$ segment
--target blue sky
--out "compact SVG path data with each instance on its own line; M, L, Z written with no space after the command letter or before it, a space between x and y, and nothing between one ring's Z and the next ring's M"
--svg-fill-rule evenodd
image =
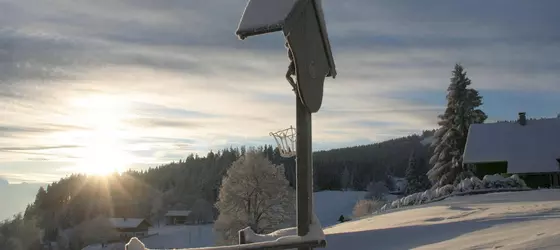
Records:
M240 42L234 34L246 0L211 1L195 0L123 0L73 1L0 0L0 128L3 138L0 142L0 177L11 182L49 182L73 172L102 173L115 168L144 168L184 158L191 152L202 154L229 146L272 144L269 132L295 125L294 95L283 77L288 64L281 34L256 37ZM461 63L484 98L484 109L491 120L514 119L519 111L526 111L529 117L551 117L560 112L560 72L560 17L556 12L560 6L558 1L491 0L459 1L430 0L422 1L324 0L327 24L339 76L326 81L323 107L314 117L314 148L324 149L376 142L436 127L437 115L443 111L445 93L454 63Z

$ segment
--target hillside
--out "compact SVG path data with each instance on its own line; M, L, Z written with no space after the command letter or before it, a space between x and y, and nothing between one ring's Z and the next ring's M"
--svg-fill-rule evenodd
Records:
M443 201L410 208L384 214L372 216L336 225L325 229L327 236L328 245L327 249L334 250L357 249L533 249L560 249L560 232L549 229L556 228L560 220L560 190L536 190L522 192L496 193L450 198Z

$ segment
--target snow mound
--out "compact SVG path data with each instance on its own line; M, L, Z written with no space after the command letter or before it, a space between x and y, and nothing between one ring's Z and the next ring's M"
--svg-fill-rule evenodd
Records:
M316 240L318 241L325 240L325 236L320 222L315 214L310 225L310 232L305 236L301 237L297 235L297 228L295 227L283 229L278 230L269 234L256 234L248 227L240 231L244 232L247 242L251 243L275 241L280 242L291 241L295 242L302 241Z
M395 200L381 208L379 212L381 212L402 207L424 204L427 203L441 200L456 195L465 195L491 192L508 191L528 190L526 183L516 175L512 175L511 177L504 177L498 174L494 175L487 175L481 180L476 177L466 178L456 185L448 185L432 190L427 190L423 192L415 193L399 199Z

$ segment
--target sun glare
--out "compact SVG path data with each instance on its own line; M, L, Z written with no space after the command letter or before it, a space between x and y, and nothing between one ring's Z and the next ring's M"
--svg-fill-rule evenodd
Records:
M126 152L123 140L123 126L122 121L129 110L127 103L118 97L104 96L89 96L85 98L76 99L73 103L79 111L79 119L81 123L90 129L84 137L84 146L79 154L79 158L77 165L79 171L87 174L98 175L105 175L117 172L119 173L125 170L131 164L133 156Z
M101 175L105 175L117 172L122 172L129 162L124 151L111 139L107 138L110 134L99 133L99 138L86 147L84 148L85 154L80 164L79 164L82 171L88 174Z

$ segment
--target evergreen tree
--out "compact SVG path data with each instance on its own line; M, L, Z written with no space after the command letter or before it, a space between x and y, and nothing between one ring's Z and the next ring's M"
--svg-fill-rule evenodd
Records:
M406 170L405 177L407 181L407 188L406 193L409 194L420 192L426 190L429 186L428 180L423 169L423 161L419 160L416 155L415 151L412 152L409 158L409 164Z
M485 113L478 108L482 103L482 98L476 90L468 87L472 83L461 65L456 64L450 84L447 90L447 107L443 115L439 115L439 123L440 127L434 136L433 146L435 147L433 155L429 162L434 166L428 172L428 176L434 187L439 187L448 184L452 184L461 179L473 175L470 171L464 168L462 162L462 157L464 150L468 131L470 124L477 123L482 123L487 117Z
M351 186L351 175L347 166L345 166L341 176L341 188L343 191L347 191Z

